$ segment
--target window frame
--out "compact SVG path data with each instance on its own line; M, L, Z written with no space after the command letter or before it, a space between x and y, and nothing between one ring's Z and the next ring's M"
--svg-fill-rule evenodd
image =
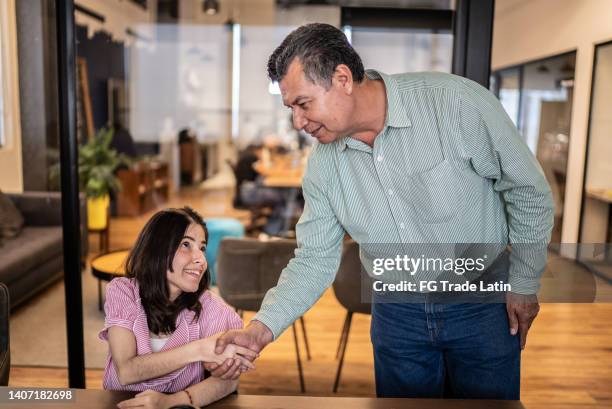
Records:
M18 63L16 29L16 19L15 0L0 1L0 77L1 107L2 121L0 124L0 151L12 149L17 146L20 139L20 121Z
M589 110L587 126L583 168L581 197L580 206L580 215L578 223L578 243L583 243L583 237L582 230L584 222L585 212L586 190L587 175L589 162L589 153L591 141L593 105L594 101L593 98L596 85L596 80L598 60L598 50L612 45L612 40L607 40L593 45L593 62L591 72L591 76L589 96L589 103L588 108Z

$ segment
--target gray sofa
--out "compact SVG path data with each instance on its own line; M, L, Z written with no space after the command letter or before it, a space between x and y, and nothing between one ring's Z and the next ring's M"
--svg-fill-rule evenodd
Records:
M7 194L23 216L25 222L22 232L16 237L6 241L0 248L0 280L9 288L11 309L26 301L34 295L56 281L63 277L63 252L62 233L61 196L59 192L26 192L21 194ZM81 260L83 263L87 255L87 224L86 201L83 196L80 201L81 231Z

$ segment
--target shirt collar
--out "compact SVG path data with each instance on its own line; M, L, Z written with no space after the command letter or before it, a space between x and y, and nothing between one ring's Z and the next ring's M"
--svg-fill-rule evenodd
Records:
M394 78L391 76L376 70L370 69L365 71L368 78L376 80L378 79L382 79L386 89L387 105L387 115L385 123L385 126L398 127L407 127L411 126L411 122L404 107L402 98L399 92L398 86Z
M398 128L411 126L411 122L402 103L402 98L399 92L398 85L392 76L386 74L376 70L368 69L365 73L368 78L375 80L381 79L385 86L387 102L387 114L385 122L385 128L389 126ZM347 147L368 152L371 152L371 148L367 144L349 137L344 137L337 141L337 146L340 151L344 151Z
M337 141L337 146L340 151L344 151L347 147L353 149L361 151L368 153L372 153L372 148L365 143L356 139L346 136Z

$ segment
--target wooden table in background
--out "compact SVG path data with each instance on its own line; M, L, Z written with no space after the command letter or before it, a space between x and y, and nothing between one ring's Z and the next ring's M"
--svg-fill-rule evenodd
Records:
M355 409L486 409L526 409L519 401L471 400L403 399L388 399L337 397L280 396L232 395L206 407L212 409L267 409L271 408L280 409L342 409L346 408ZM73 389L75 396L74 400L54 403L40 402L40 406L46 409L69 408L108 409L115 409L117 402L133 397L134 393L110 391ZM28 388L12 388L0 387L0 407L8 409L20 409L39 406L38 402L23 402L7 403L8 390L22 390Z
M302 183L303 173L299 172L288 172L283 174L266 176L263 179L263 186L273 188L278 188L301 189Z
M301 186L305 168L301 161L297 167L291 166L289 161L285 160L285 161L276 162L270 166L265 166L259 161L254 163L253 167L263 178L263 185L267 187L276 188L294 188L299 189Z

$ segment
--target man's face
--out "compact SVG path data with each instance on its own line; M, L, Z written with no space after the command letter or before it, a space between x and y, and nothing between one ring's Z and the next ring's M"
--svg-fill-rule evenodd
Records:
M322 143L330 143L349 134L349 114L352 102L341 82L333 80L331 87L327 89L308 80L299 61L296 57L290 65L286 74L279 84L284 104L292 109L293 123L294 128L298 130L304 130Z

